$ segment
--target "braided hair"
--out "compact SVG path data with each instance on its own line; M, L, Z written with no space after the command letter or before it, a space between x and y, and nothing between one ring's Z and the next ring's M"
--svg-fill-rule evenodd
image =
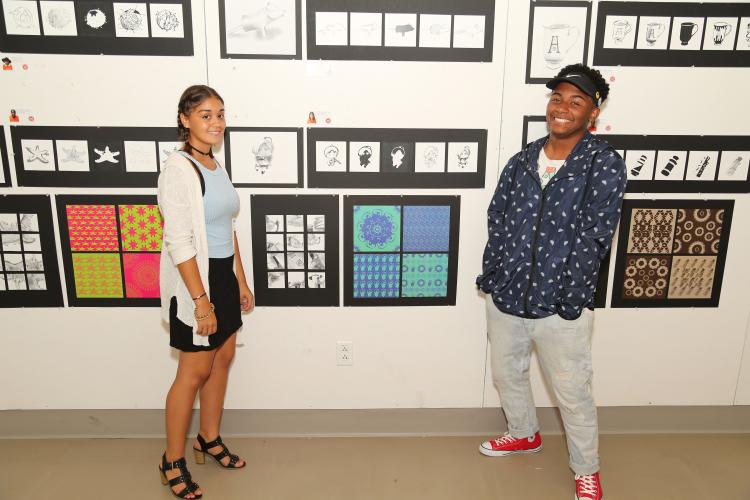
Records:
M185 143L183 150L189 153L193 149L188 142L189 134L189 129L183 126L179 115L188 116L199 104L209 98L214 97L220 100L223 105L224 101L217 91L206 85L192 85L183 92L178 103L177 119L178 135L179 140Z

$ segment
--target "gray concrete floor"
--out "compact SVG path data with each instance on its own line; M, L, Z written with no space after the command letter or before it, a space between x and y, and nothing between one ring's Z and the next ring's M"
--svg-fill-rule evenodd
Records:
M382 500L401 499L406 500L573 499L573 476L567 467L567 454L562 436L543 436L545 449L538 454L497 458L484 457L476 451L481 437L380 438L225 438L231 449L249 461L246 470L224 471L210 461L199 467L188 453L188 468L203 489L206 500ZM77 500L160 499L173 498L159 480L157 465L164 443L154 439L42 439L38 440L0 440L0 500L73 499ZM750 434L679 435L605 435L601 437L602 479L606 500L750 500Z

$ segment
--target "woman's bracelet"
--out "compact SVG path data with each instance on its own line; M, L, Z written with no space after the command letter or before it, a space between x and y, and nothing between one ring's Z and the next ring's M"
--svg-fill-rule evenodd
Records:
M215 307L213 303L210 303L210 309L208 312L201 316L198 315L198 308L196 307L194 311L195 320L200 321L204 320L208 318L214 313Z
M196 297L192 298L193 301L196 301L206 296L207 295L205 291L204 292Z

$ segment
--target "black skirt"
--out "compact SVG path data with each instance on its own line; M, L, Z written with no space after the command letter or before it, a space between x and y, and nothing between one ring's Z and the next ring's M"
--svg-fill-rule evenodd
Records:
M226 258L210 258L208 278L210 290L210 301L214 304L217 321L217 332L208 336L209 346L199 346L193 345L193 329L177 318L177 304L176 297L172 297L170 303L170 346L185 352L193 352L213 350L219 347L242 326L239 287L238 282L233 270L234 255Z

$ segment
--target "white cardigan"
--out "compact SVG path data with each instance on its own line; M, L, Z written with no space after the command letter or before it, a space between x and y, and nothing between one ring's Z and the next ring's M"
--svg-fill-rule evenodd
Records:
M209 346L208 336L201 336L196 333L197 325L194 315L194 303L188 290L177 269L177 265L196 256L199 273L207 294L210 298L208 275L208 251L203 199L200 181L196 172L189 160L177 152L173 152L168 158L158 178L158 204L164 220L163 243L160 265L160 289L162 318L169 323L169 309L171 297L177 297L177 318L187 325L193 327L193 345Z

